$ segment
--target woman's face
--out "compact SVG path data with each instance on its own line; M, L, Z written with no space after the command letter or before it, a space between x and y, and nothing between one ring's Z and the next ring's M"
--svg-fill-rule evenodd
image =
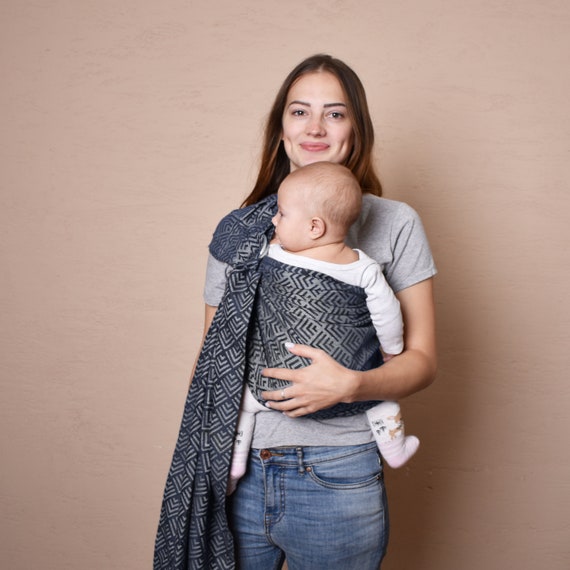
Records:
M289 91L282 120L282 140L293 171L308 164L323 161L343 164L350 154L353 144L353 128L347 112L346 98L339 82L335 76L327 72L313 72L301 76L292 86Z

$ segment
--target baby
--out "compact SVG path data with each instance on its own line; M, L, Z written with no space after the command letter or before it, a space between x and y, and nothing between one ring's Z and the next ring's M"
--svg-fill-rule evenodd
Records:
M320 272L341 281L364 289L369 312L380 343L384 362L403 351L403 324L399 303L385 279L378 263L359 250L351 249L345 242L349 228L359 216L362 199L361 189L350 170L338 164L318 162L294 171L282 182L278 192L278 211L272 220L275 230L275 240L269 247L268 256L286 264ZM420 441L414 436L405 436L399 405L393 401L383 401L367 411L367 417L380 452L390 467L401 467L417 450ZM228 493L233 492L238 480L244 475L257 412L272 411L259 403L246 385L236 432L228 489Z

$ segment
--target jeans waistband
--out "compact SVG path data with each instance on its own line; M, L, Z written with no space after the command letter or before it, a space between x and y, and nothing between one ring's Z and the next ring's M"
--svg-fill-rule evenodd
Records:
M281 447L258 449L251 449L251 457L263 462L265 464L272 464L286 466L297 466L302 467L313 464L346 458L373 450L377 450L376 442L350 446L319 446L297 447Z

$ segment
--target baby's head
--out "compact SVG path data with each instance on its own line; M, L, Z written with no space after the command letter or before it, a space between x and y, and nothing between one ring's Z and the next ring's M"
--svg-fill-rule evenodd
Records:
M344 240L349 229L359 216L362 200L362 191L355 177L349 169L341 165L328 162L319 162L305 166L290 173L283 181L278 192L278 213L273 219L277 237L285 249L300 251L321 243Z

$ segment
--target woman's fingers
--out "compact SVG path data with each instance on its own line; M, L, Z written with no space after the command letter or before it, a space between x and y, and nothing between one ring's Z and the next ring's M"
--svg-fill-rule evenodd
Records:
M276 390L263 392L262 396L266 401L269 408L286 413L289 417L299 417L334 405L342 401L346 401L350 379L353 373L339 364L323 350L304 345L292 345L287 347L290 352L310 360L311 364L303 368L298 369L268 368L262 371L263 376L274 378L291 383L290 386Z

